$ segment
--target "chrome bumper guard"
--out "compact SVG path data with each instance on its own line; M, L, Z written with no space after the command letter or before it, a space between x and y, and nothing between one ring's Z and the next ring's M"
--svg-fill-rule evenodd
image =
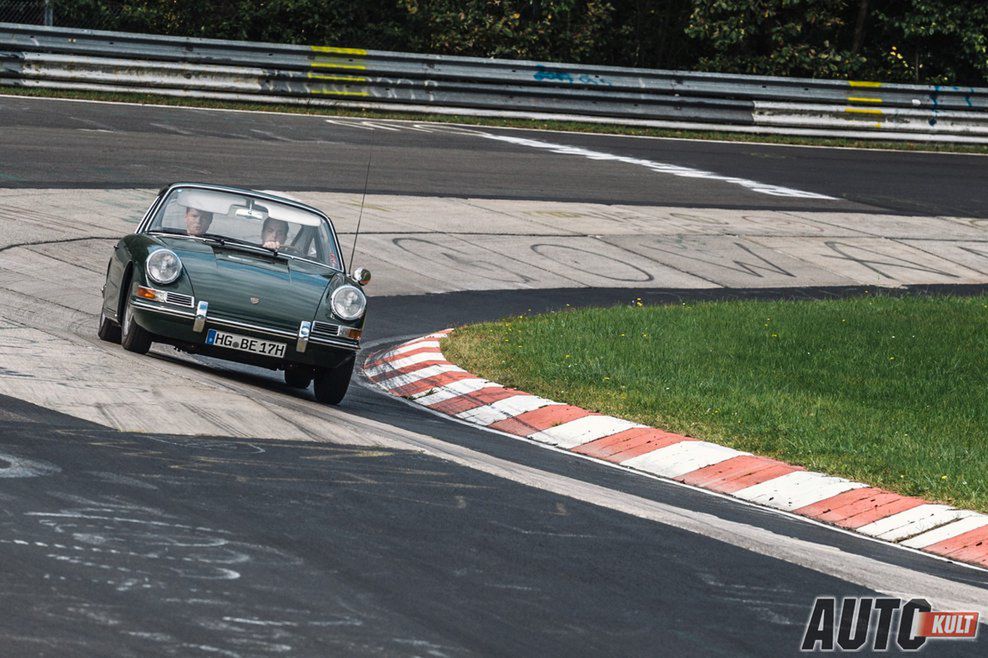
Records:
M246 330L286 339L294 339L296 343L296 350L303 354L309 344L313 344L346 349L354 351L359 351L359 342L345 339L336 339L313 335L311 331L312 322L302 322L297 332L261 326L211 315L207 317L208 311L208 302L200 301L195 312L179 310L153 304L134 298L131 304L140 309L193 320L193 330L198 333L204 330L207 320L209 324ZM303 343L303 329L304 325L306 330Z
M311 326L311 322L307 321L303 321L300 323L296 345L296 351L300 353L305 353L309 340Z
M204 301L200 301L197 306L193 328L196 333L201 333L204 329L208 311L208 302Z

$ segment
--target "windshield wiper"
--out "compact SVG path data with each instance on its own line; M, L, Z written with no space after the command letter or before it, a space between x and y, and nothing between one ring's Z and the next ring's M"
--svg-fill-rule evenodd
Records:
M221 247L245 248L254 251L259 251L276 256L282 255L277 250L266 247L247 241L235 238L209 233L204 233L200 237L214 241Z

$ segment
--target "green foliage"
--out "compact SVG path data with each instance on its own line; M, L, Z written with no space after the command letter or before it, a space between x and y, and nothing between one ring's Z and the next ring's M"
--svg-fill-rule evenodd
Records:
M868 65L875 77L892 81L921 82L936 84L964 83L982 85L988 80L988 3L981 0L901 0L878 3L870 19L874 23L875 33L870 41Z
M695 0L686 33L703 48L697 63L698 69L754 74L803 76L829 78L854 77L893 81L941 84L952 83L983 85L988 81L988 4L981 0ZM855 47L855 29L860 31L861 42Z
M694 7L686 33L705 45L705 54L698 60L698 69L754 74L835 78L859 67L861 59L850 51L850 42L841 38L846 26L847 0L694 0Z
M531 2L527 0L405 0L405 8L413 23L425 37L426 51L451 54L511 58L572 61L593 61L598 54L599 44L612 26L613 6L605 0L546 0L542 2Z
M402 17L393 0L265 0L258 2L246 0L57 0L55 23L59 25L182 36L309 44L345 44L357 47L399 49L408 45L407 27L400 22Z
M988 2L978 0L259 0L55 0L56 25L174 35L309 44L325 44L413 52L757 74L988 85Z

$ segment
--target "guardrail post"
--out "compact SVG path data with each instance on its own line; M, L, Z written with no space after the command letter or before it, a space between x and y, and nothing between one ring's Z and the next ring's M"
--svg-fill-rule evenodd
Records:
M52 0L44 0L44 26L53 26L53 4Z

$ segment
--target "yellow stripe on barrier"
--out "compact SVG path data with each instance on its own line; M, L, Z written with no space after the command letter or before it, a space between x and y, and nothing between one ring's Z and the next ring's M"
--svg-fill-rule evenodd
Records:
M341 55L347 55L366 56L368 52L364 49L346 48L327 46L309 46L313 52L334 54Z
M367 53L365 49L342 48L327 46L309 46L314 53L319 53L310 64L310 68L321 68L351 70L365 70L366 66L362 63L356 62L346 59L346 56L364 57Z
M309 79L327 81L349 83L358 83L363 84L368 82L368 78L362 76L348 75L331 75L316 73L311 71L306 74Z
M863 114L876 115L883 115L884 113L881 109L875 108L864 108L846 107L844 111L847 113Z
M329 89L310 89L310 94L317 95L346 96L354 96L365 97L370 96L370 92L366 91L340 91Z
M365 70L366 66L362 64L356 64L342 63L338 61L323 61L315 60L309 65L313 68L346 69L344 70Z
M878 88L882 86L882 82L858 81L848 81L849 86L853 87L866 88Z
M850 103L882 103L883 99L879 97L848 97L847 100Z

